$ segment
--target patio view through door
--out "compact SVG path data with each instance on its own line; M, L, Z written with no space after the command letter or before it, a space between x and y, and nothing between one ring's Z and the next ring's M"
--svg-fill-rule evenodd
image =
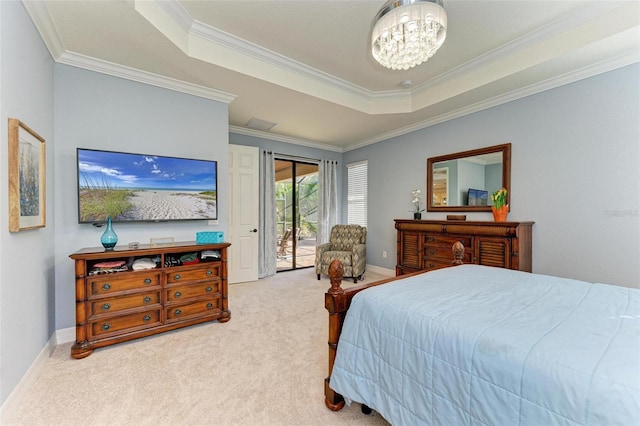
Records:
M276 158L275 162L277 241L277 272L304 268L314 266L317 224L318 190L318 164L301 161Z

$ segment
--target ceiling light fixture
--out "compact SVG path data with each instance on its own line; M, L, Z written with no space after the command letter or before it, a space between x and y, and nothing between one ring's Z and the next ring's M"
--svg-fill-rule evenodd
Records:
M389 0L382 7L375 18L371 35L371 47L373 57L382 65L393 70L406 70L422 63L432 57L444 42L446 37L447 17L442 0Z

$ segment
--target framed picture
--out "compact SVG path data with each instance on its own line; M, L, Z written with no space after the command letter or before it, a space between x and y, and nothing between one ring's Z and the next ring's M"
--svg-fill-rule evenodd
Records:
M46 214L46 187L45 140L18 119L9 118L8 129L9 140L8 153L9 165L8 169L9 175L9 231L14 232L45 227Z

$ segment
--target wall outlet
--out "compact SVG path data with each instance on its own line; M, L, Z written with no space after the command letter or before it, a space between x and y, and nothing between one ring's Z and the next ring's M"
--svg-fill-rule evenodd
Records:
M218 225L219 223L219 221L217 220L208 220L208 225L211 226Z
M387 251L382 251L382 256L383 258L387 258Z

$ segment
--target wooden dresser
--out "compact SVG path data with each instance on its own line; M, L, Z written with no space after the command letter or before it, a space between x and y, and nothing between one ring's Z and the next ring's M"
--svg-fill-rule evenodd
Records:
M162 247L143 245L134 250L124 246L116 246L114 250L106 251L102 248L86 248L70 255L75 262L76 326L76 339L71 348L71 357L78 359L89 356L94 349L199 323L216 320L226 322L230 320L230 312L228 308L227 251L229 243L209 244L197 244L193 242L184 242ZM153 265L153 269L138 269L140 263L145 261ZM200 259L203 250L210 256L206 259ZM112 266L123 262L123 266Z
M397 233L397 255L396 276L418 271L444 268L452 265L452 244L460 240L465 248L464 262L531 272L532 268L532 227L535 222L485 222L409 220L395 219L395 226Z

